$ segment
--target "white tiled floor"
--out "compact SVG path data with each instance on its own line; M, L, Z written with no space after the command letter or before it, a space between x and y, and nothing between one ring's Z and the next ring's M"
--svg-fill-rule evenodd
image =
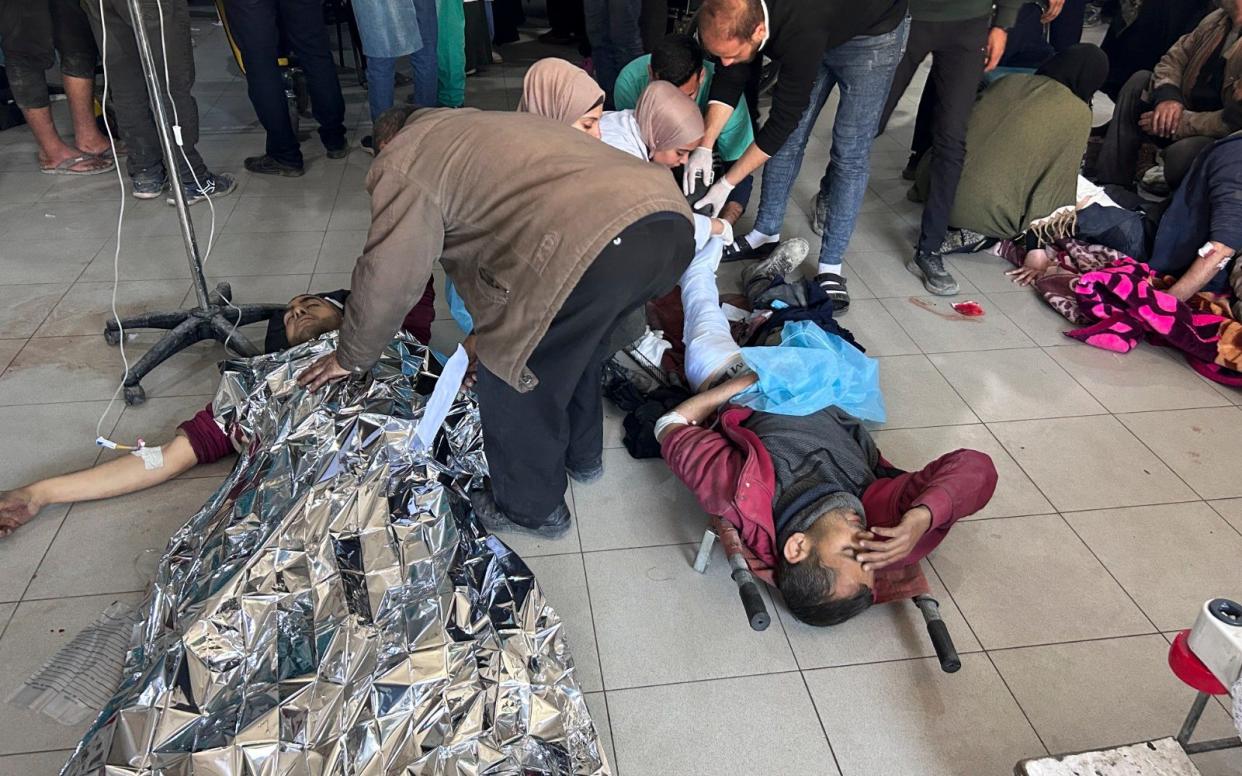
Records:
M1242 598L1241 394L1206 384L1174 355L1145 346L1125 357L1088 348L1059 333L1069 327L1031 293L1008 284L1000 261L986 256L953 259L964 293L987 309L979 321L947 320L910 302L914 296L943 309L902 266L919 220L899 178L916 92L911 89L889 132L875 142L871 185L846 264L856 302L843 321L879 360L890 416L876 438L894 463L910 468L960 446L992 454L1002 475L996 496L983 512L958 526L931 559L929 575L964 661L959 674L940 673L918 615L910 604L876 607L839 629L818 630L796 624L776 599L767 632L749 630L720 557L704 577L689 565L706 520L692 498L660 462L633 461L621 447L616 413L608 412L605 478L567 493L577 528L555 543L513 539L564 618L589 705L624 776L739 774L1002 776L1021 758L1175 733L1191 698L1163 664L1172 630L1190 625L1199 602L1219 594ZM57 179L37 174L29 134L19 127L0 136L0 488L96 461L95 426L120 373L119 356L98 336L110 301L116 211L115 179ZM238 299L281 301L302 290L344 285L367 229L364 153L329 162L315 141L307 142L308 175L296 181L241 173L241 159L263 149L244 90L213 26L196 20L203 155L212 167L240 174L242 192L219 203L210 275L232 280ZM0 698L115 598L137 599L144 585L140 563L201 501L228 468L218 465L197 471L155 493L50 511L0 546ZM190 291L174 213L161 202L129 201L121 246L119 304L122 312L179 305ZM148 405L109 412L101 427L124 438L158 438L209 400L222 350L203 344L160 367L147 382ZM51 774L79 732L5 706L0 709L0 774ZM469 81L468 103L493 110L515 107L523 64L541 51L531 43L504 47L510 63ZM805 210L827 159L832 105L813 136L783 231L809 236ZM1197 756L1206 776L1242 775L1242 753ZM364 94L345 75L352 141L364 133ZM1208 736L1227 733L1224 708L1212 704L1201 729ZM441 304L434 338L443 347L459 335ZM200 242L208 232L209 212L194 209ZM131 358L153 341L144 333L129 344Z

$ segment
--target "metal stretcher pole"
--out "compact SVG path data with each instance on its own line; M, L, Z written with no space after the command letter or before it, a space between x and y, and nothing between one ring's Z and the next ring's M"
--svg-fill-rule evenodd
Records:
M929 595L914 596L913 600L922 613L927 626L928 633L943 671L947 673L953 673L959 670L961 666L961 662L947 627L940 614L938 601Z
M731 576L736 584L751 627L757 631L764 631L770 624L770 617L760 591L759 583L750 570L746 560L744 546L739 535L733 525L717 516L712 516L712 529L719 538L731 568ZM699 564L696 560L696 570ZM710 553L710 546L706 547ZM707 563L703 563L704 570Z

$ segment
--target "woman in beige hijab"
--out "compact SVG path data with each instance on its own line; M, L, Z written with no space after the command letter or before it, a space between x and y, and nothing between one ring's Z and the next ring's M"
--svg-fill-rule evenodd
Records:
M691 151L697 147L705 132L703 119L698 105L672 84L664 81L654 81L644 90L634 110L625 110L606 113L600 122L601 137L605 143L638 157L672 168L683 165Z
M518 108L518 112L529 112L569 125L598 139L601 137L598 123L603 112L604 92L586 72L563 59L547 58L538 61L529 68L524 78L522 95Z

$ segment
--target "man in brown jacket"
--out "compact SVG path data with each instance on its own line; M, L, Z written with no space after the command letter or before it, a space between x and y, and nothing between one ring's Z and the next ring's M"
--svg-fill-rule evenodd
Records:
M339 377L367 372L423 290L437 258L473 315L478 371L476 383L492 489L472 494L473 506L490 529L521 529L555 537L569 528L569 513L563 498L568 475L587 482L602 474L602 406L600 374L610 332L625 314L673 287L694 254L692 214L668 170L638 160L572 128L535 115L459 109L422 109L414 112L375 159L366 182L372 198L372 222L364 250L355 267L338 350L306 370L300 381L313 389Z
M1242 0L1219 0L1221 9L1208 14L1194 30L1177 40L1152 71L1136 71L1118 95L1114 115L1096 164L1095 177L1098 182L1132 186L1136 175L1140 147L1145 140L1165 145L1166 166L1187 169L1195 154L1218 139L1242 128L1242 45L1239 41L1239 30L1242 26Z

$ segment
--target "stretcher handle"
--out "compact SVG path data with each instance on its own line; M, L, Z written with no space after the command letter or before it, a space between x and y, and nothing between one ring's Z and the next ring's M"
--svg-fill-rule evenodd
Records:
M959 670L961 666L961 661L947 627L940 615L938 601L930 596L920 595L913 599L923 615L927 626L928 633L934 648L942 670L947 673L953 673Z
M770 625L770 616L762 597L758 583L748 570L735 570L732 576L738 587L738 592L744 607L751 628L756 631L763 631Z

